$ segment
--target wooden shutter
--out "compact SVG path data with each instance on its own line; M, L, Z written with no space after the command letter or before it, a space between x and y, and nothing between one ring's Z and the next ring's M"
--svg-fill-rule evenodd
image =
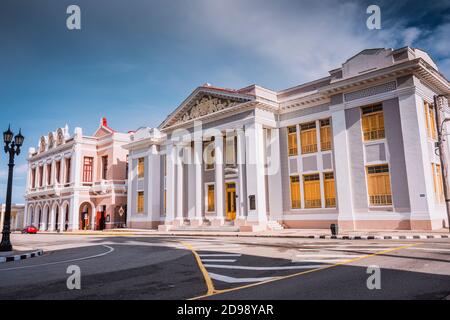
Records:
M138 193L137 206L137 212L140 213L144 212L144 193L143 191L139 191Z
M290 177L291 197L291 206L293 209L297 209L301 208L300 193L300 181L299 176L292 176Z
M145 170L144 171L145 166L145 163L144 158L139 158L138 161L138 178L144 178L144 174Z
M331 127L329 121L330 120L322 120L321 122L320 135L321 145L321 149L322 151L331 150Z
M312 153L317 152L317 142L316 127L314 122L312 122L312 123L301 125L301 142L302 154Z
M333 171L329 173L324 173L324 185L325 199L325 203L326 207L336 207L335 188L335 184Z
M288 130L288 155L291 156L295 156L298 154L297 137L297 133L295 125L294 127L289 127Z
M207 197L208 203L208 211L211 212L215 210L215 194L214 185L208 185L208 193Z
M368 167L368 191L370 200L370 204L374 206L381 205L392 205L392 199L390 181L389 170L387 165L382 165L378 166Z
M320 208L321 206L321 198L320 183L320 179L319 174L315 174L311 175L305 175L304 178L304 188L305 204L305 208Z

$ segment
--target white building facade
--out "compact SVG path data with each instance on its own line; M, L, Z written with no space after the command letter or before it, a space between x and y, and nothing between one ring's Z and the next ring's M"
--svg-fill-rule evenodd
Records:
M435 151L436 131L434 96L449 93L449 83L428 55L420 50L407 47L399 49L366 49L348 60L324 78L277 92L255 85L236 90L219 88L206 84L198 88L156 129L142 128L131 136L131 143L124 147L129 150L128 201L128 226L134 228L158 228L162 230L225 226L245 231L274 229L281 225L287 228L327 228L334 223L347 230L380 229L437 229L448 225L443 196L440 160Z
M51 132L41 137L37 148L30 148L28 160L28 175L25 199L25 225L34 225L41 231L54 231L99 230L115 228L126 225L127 180L127 151L121 147L129 142L129 134L117 132L108 126L107 120L103 118L97 130L92 136L84 135L82 128L76 128L71 135L67 126Z

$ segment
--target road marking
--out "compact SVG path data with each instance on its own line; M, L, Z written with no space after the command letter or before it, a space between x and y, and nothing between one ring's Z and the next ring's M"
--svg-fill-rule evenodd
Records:
M331 265L325 266L321 266L318 268L297 273L295 273L290 275L277 277L277 278L259 282L238 287L224 290L219 290L214 293L196 297L189 299L190 300L196 300L219 294L236 291L248 288L255 287L260 285L291 278L307 274L332 268L354 262L358 261L372 257L396 251L410 247L418 245L420 243L414 243L404 246L402 246L370 254L353 259L348 260L344 261Z
M297 250L301 252L318 251L320 250L333 251L372 251L387 250L391 248L391 247L375 247L357 248L349 247L347 248L327 248L307 249L299 249Z
M228 263L226 262L233 263L237 261L238 260L234 259L202 259L203 262L220 262L224 263L222 262Z
M106 252L99 254L91 256L74 259L59 261L46 263L35 265L16 267L4 269L0 269L0 273L2 271L6 271L22 269L32 268L36 267L53 265L66 263L91 259L101 257L111 253L114 251L114 248L107 245L101 245L106 248L110 249Z
M209 275L198 254L195 250L189 243L185 242L180 242L181 244L191 251L195 258L199 267L200 271L201 271L205 281L207 288L207 294L205 295L211 295L215 293L216 291L210 276Z
M300 254L296 256L298 257L302 257L306 258L311 257L315 258L326 257L331 257L340 258L338 257L348 258L361 256L362 255L354 254L343 255L325 254L319 254L315 255L311 254L303 255L304 254Z
M240 254L231 254L233 253L229 254L225 253L223 254L199 254L200 257L239 257L242 255Z
M408 248L408 250L414 250L431 251L435 251L450 252L450 249L438 248L426 248L417 247L413 248Z
M250 278L238 278L221 275L213 273L209 273L212 279L228 283L247 283L265 281L273 279L277 277L270 277Z
M290 266L268 267L262 267L244 266L226 265L208 264L203 265L207 268L231 269L240 270L258 270L256 271L265 270L286 270L305 269L309 269L314 268L323 267L323 265L304 265Z

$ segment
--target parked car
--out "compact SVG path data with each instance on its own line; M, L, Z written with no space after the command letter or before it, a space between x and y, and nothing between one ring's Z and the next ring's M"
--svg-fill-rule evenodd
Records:
M35 226L31 225L29 226L28 226L22 230L22 233L25 234L36 234L38 230Z

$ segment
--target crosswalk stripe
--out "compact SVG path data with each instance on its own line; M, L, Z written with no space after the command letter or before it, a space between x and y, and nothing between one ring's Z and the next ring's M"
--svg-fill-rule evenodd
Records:
M233 263L237 261L236 259L202 259L202 262L226 262Z
M362 255L355 254L351 255L352 254L347 255L343 255L325 254L320 254L314 255L310 254L306 255L300 254L301 255L297 255L297 257L302 257L306 258L311 257L318 257L316 258L323 257L333 257L338 258L342 257L347 258L358 257Z
M228 283L241 283L260 282L274 279L275 277L270 277L250 278L238 278L227 276L217 274L213 273L209 273L209 275L212 279Z
M226 253L220 254L199 254L200 257L239 257L242 255L240 254Z
M316 268L323 267L323 265L304 265L290 266L268 267L261 267L243 266L227 265L205 264L204 266L207 268L231 269L242 270L259 270L257 271L266 270L285 270L306 269L311 269Z

